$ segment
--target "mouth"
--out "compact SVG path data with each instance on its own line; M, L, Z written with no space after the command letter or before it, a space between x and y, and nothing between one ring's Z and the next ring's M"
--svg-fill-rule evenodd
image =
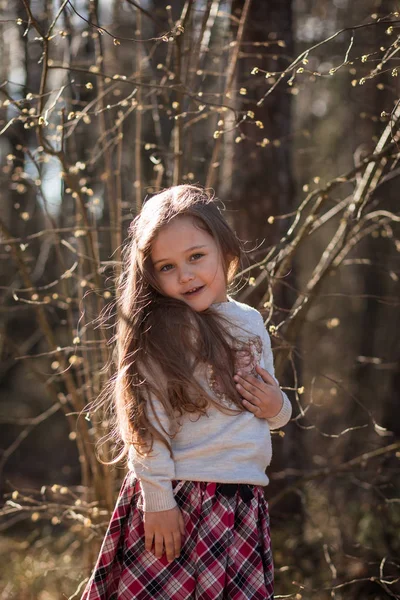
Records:
M202 285L204 286L200 286L194 287L189 290L182 295L189 296L193 296L199 293L206 286Z

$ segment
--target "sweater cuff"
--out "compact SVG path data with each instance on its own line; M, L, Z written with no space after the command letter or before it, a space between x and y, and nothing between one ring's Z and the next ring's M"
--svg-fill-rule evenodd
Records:
M140 484L142 489L143 505L143 512L158 512L173 509L177 504L173 493L172 486L170 490L162 491L147 491L145 483L144 486L142 481Z
M292 407L290 401L286 395L282 390L283 402L282 407L277 415L271 418L268 418L267 421L270 429L276 429L282 427L287 424L291 416L292 412Z

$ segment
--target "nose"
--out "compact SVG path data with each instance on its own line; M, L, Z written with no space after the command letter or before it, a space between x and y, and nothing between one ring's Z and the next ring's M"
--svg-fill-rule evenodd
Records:
M180 283L188 283L188 282L193 280L194 279L194 275L191 270L189 266L185 266L180 270L179 275L179 279Z

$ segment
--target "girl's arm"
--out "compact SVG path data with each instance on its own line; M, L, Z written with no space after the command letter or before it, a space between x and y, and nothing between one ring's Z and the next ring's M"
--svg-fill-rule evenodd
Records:
M267 420L270 429L276 429L284 426L289 420L291 416L292 410L291 404L285 393L281 390L278 382L275 376L271 343L269 335L265 328L260 314L260 330L263 346L264 369L257 365L256 370L259 377L239 372L235 374L234 378L237 388L243 399L244 406L257 417Z
M129 468L134 471L141 484L143 500L143 510L146 512L156 512L169 510L177 506L172 489L172 482L175 478L175 464L166 445L161 441L154 437L153 447L151 453L141 457L133 446L130 447L129 454ZM149 420L165 439L166 435L163 430L164 428L167 433L171 433L171 425L168 417L161 403L153 396L147 406L147 413Z
M277 429L287 424L290 419L292 412L292 406L285 392L279 388L282 397L282 404L280 410L275 416L267 418L270 429ZM263 354L265 369L272 378L277 385L279 387L279 383L275 376L275 372L270 337L262 321L263 331L263 335L262 339L263 345Z
M144 518L145 550L152 552L159 560L165 552L168 563L179 557L185 531L183 516L175 500L172 488L172 481L175 477L175 464L166 445L161 441L154 438L152 451L145 456L138 455L133 445L129 449L129 465L139 479L142 491ZM170 422L161 403L152 395L146 409L148 419L163 437L171 432Z

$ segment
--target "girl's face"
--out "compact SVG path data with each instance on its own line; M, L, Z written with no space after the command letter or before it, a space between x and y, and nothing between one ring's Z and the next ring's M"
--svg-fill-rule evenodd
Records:
M222 302L227 300L226 280L221 253L213 237L206 231L197 226L191 216L181 216L174 219L160 230L152 245L151 257L157 282L165 295L185 302L198 312L204 311L216 302Z

